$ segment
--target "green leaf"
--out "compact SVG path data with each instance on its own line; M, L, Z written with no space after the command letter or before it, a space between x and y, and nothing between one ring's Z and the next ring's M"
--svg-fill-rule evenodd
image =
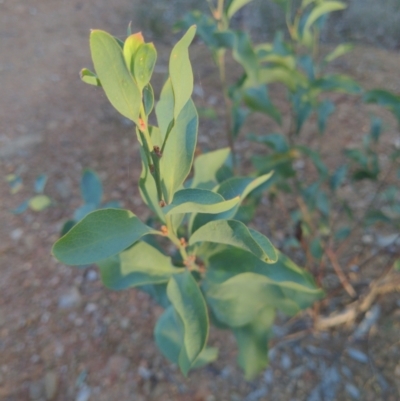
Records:
M257 87L248 88L243 91L243 99L246 105L253 111L264 113L272 118L279 124L281 124L281 115L278 109L274 106L269 97L266 85L261 85Z
M198 123L198 117L196 109L192 100L189 100L185 106L181 111L171 131L164 150L162 158L160 160L160 166L163 191L166 197L167 204L171 202L174 194L182 185L190 172L192 166L197 139Z
M217 176L218 172L226 162L230 155L230 148L224 148L218 150L199 155L194 162L194 176L191 185L192 188L205 189L211 189L215 187L218 183Z
M238 361L239 366L244 370L246 380L251 380L264 369L268 366L268 342L271 336L271 331L275 316L275 311L271 308L264 308L254 320L247 325L242 327L234 328L233 331L239 348Z
M208 303L212 309L217 319L231 327L238 327L245 326L252 322L265 308L278 308L284 313L290 316L296 314L302 309L310 306L313 302L321 297L321 291L316 289L311 289L300 285L294 282L275 282L263 275L247 272L235 276L220 284L212 284L211 282L205 292ZM290 296L297 292L297 299Z
M314 238L311 242L310 246L310 250L311 254L315 259L319 261L322 257L324 253L324 250L322 246L320 238Z
M342 56L351 51L354 47L352 44L340 44L331 52L324 58L324 62L327 63L329 63L338 58Z
M44 195L39 195L35 196L29 200L29 206L31 210L38 212L43 210L50 206L52 202L50 198L48 196Z
M193 90L193 74L189 56L188 49L196 33L196 26L192 26L174 47L171 53L169 65L169 71L174 94L175 103L174 108L174 118L176 119L191 97Z
M86 203L74 211L73 219L75 222L79 222L81 220L87 215L92 212L99 208L97 204L90 203Z
M63 225L63 226L60 233L60 237L65 235L76 223L76 221L74 220L67 220Z
M48 178L46 174L40 174L36 179L34 185L34 191L39 194L43 193L44 189L46 185L47 181Z
M351 228L347 226L339 229L335 232L335 239L341 241L347 238L351 233Z
M97 207L100 205L103 194L103 187L100 179L98 175L94 171L89 169L85 169L82 175L80 184L82 197L85 203L89 204L93 204Z
M201 189L190 188L180 190L175 193L172 203L163 209L164 214L194 213L212 213L214 214L224 212L233 208L240 202L240 197L236 197L227 201L220 195L212 191Z
M352 94L360 94L362 91L362 89L358 83L352 79L346 76L342 75L326 75L323 77L318 79L313 82L312 87L316 90L317 94L323 92L342 92Z
M348 170L348 166L347 165L343 165L339 167L338 167L333 174L330 179L330 186L333 191L336 191L344 182L346 178Z
M251 192L265 184L271 177L273 173L269 173L256 178L248 177L233 177L224 181L214 189L214 192L218 193L225 199L232 199L239 196L242 202ZM193 215L189 225L191 233L195 231L200 227L213 220L228 219L232 218L236 215L240 203L236 205L236 206L229 210L220 214L213 215L209 214Z
M163 140L166 136L167 132L170 125L174 120L174 103L175 105L174 94L170 77L165 83L162 89L159 101L156 106L156 114L158 123L161 133Z
M368 226L378 223L388 223L388 224L392 223L392 220L385 213L380 210L369 210L366 214L364 220L365 225Z
M106 209L95 211L86 216L82 221L78 223L64 236L55 243L52 250L53 255L60 261L68 265L82 265L94 263L115 255L121 252L136 242L144 235L157 232L144 224L132 213L128 210L116 209Z
M290 148L286 138L284 135L277 133L272 133L270 134L262 135L250 134L246 137L251 141L264 144L266 145L276 152L280 153L284 153L288 152Z
M190 272L186 272L172 277L169 282L167 288L167 294L169 299L181 321L183 326L183 336L182 347L179 354L178 363L182 373L186 376L189 371L192 367L201 353L205 348L207 342L209 327L208 315L205 301L199 287Z
M159 348L165 357L173 363L178 364L179 362L179 356L181 352L184 339L184 327L181 320L171 305L165 311L160 317L156 324L154 332L156 343ZM218 352L217 348L207 347L199 354L191 369L199 368L213 361L217 358Z
M102 281L105 286L113 290L120 290L145 285L167 283L174 274L182 273L184 269L175 267L171 262L171 258L166 256L152 246L145 242L139 241L137 244L120 254L101 261L97 263L100 269Z
M303 33L304 32L308 31L315 22L322 16L326 14L334 11L338 11L346 8L347 7L345 3L336 1L325 1L320 4L313 9L308 17L304 27Z
M318 127L321 134L325 132L327 121L330 116L335 110L335 106L333 102L332 102L328 99L327 99L323 101L318 105L317 113L318 119Z
M400 272L400 259L399 259L395 261L394 265L394 269L399 272Z
M149 84L154 68L156 61L157 57L157 53L153 43L147 43L140 46L136 53L134 57L134 77L138 86L141 92L145 86Z
M229 20L230 19L231 19L234 14L243 7L247 4L251 2L253 0L231 0L228 5L226 9L226 14Z
M234 47L232 54L234 59L241 64L245 71L248 77L248 86L254 86L258 84L258 74L259 68L258 59L250 39L249 35L245 32L237 31L239 32L235 32L236 37Z
M16 215L24 213L29 207L29 201L31 200L26 200L14 209L11 212Z
M209 242L229 245L240 248L253 254L263 261L274 263L277 259L277 254L275 249L268 239L263 235L252 229L248 229L243 223L233 220L220 220L216 221L212 221L201 227L190 237L189 244L192 245L199 242Z
M123 47L123 53L126 65L132 76L135 76L134 67L135 61L135 57L137 53L139 48L145 43L143 36L141 32L129 35L125 41Z
M111 103L122 115L138 124L139 113L141 102L141 97L139 89L126 65L122 50L116 39L106 32L98 30L92 30L90 37L91 54L95 69L107 97Z
M377 90L372 90L365 93L363 100L367 103L375 103L382 106L387 107L395 116L400 123L400 96L393 94L395 93L379 89L375 89Z
M154 105L154 92L152 87L150 83L143 88L143 101L145 113L148 117L153 109Z
M86 68L85 68L80 71L80 77L82 81L86 83L91 85L100 87L102 86L99 79L98 78L95 74Z

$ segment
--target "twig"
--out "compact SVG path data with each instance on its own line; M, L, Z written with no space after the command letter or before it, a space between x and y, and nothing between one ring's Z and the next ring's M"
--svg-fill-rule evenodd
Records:
M337 256L333 251L330 247L326 248L325 252L331 263L343 287L346 291L352 298L356 298L357 294L353 287L350 283L343 271L338 261Z

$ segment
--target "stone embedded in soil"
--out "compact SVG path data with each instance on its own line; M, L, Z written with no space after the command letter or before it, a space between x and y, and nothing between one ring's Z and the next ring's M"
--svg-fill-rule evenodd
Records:
M57 374L53 371L48 371L50 372L47 372L44 378L44 384L45 390L46 400L50 401L54 399L57 393L58 387L58 383L59 383Z
M61 296L58 301L58 307L61 309L69 309L74 308L79 306L81 302L81 296L77 288L73 287L68 290L62 295Z
M367 363L368 361L368 356L364 353L356 349L352 348L348 348L347 350L347 354L354 360L361 363Z

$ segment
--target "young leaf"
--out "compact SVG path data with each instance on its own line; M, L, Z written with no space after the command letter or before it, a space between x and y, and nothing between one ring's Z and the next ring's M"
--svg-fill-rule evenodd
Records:
M264 308L254 320L247 325L242 327L234 328L233 331L239 348L238 361L239 366L244 370L246 380L251 380L268 365L268 341L271 336L271 331L275 316L275 312L273 308Z
M184 338L184 327L181 320L172 306L169 306L160 317L155 327L154 332L156 343L158 347L165 357L173 363L178 364L179 362L179 356L182 349ZM191 369L199 368L213 361L217 358L218 352L217 348L207 347L199 354Z
M218 183L217 176L218 172L226 162L230 154L230 148L224 148L218 150L199 155L194 162L194 176L191 185L192 188L205 189L211 189L215 187Z
M236 197L227 201L220 195L214 192L207 190L190 188L180 190L175 193L172 203L163 209L164 214L194 213L208 213L217 214L231 209L240 203L240 197Z
M160 164L163 192L166 196L165 200L167 204L171 202L174 194L182 185L189 173L191 169L193 161L197 138L198 124L198 117L196 109L192 100L189 100L177 118L166 143L162 158L160 160Z
M229 20L231 19L234 14L247 4L251 2L253 0L231 0L228 5L226 9L226 14Z
M154 92L152 87L150 83L143 88L143 101L145 114L148 116L151 112L154 106Z
M174 120L174 106L175 104L173 86L172 88L171 77L165 83L162 89L161 93L160 98L156 106L156 113L158 124L163 140L166 136L168 129Z
M82 175L80 184L81 190L81 194L83 199L86 204L92 204L99 208L103 194L103 187L101 181L99 177L93 170L89 169L85 169Z
M78 223L64 236L55 243L52 250L53 255L60 261L68 265L82 265L94 263L115 255L123 251L136 242L143 236L147 234L155 233L157 232L141 222L134 214L127 210L117 209L106 209L95 211L86 216L82 221Z
M190 272L186 272L172 277L169 282L167 288L167 295L177 314L181 320L183 327L183 336L182 347L179 354L178 363L182 373L186 376L205 347L207 342L209 327L208 315L205 301L198 285Z
M171 53L169 65L169 71L175 99L174 112L174 117L176 120L178 116L187 103L191 96L193 91L193 74L191 64L189 58L188 48L194 38L196 31L196 26L192 26L174 47Z
M111 103L122 115L138 124L141 101L141 97L139 89L126 65L122 50L116 39L106 32L98 30L92 30L90 37L90 44L93 63L97 74L107 97Z
M320 4L313 9L308 17L304 27L303 33L304 32L308 31L315 22L322 16L326 14L334 11L338 11L346 8L347 7L345 3L336 1L325 1Z
M149 83L153 72L157 57L157 53L153 43L148 43L140 46L136 53L134 57L134 77L138 85L140 92Z
M145 43L143 36L141 32L129 35L125 41L123 47L123 53L126 65L132 76L136 76L135 75L134 69L135 57L139 48Z
M100 81L96 75L96 74L85 68L81 70L80 75L81 80L86 83L91 85L101 87L101 85Z
M175 267L171 262L171 258L166 256L152 246L142 241L140 241L132 247L116 256L97 262L101 272L102 283L107 287L113 290L120 290L145 285L167 283L174 274L182 273L184 269Z
M239 31L234 34L236 34L236 38L232 54L235 60L242 65L246 73L248 78L248 82L247 86L253 86L257 85L258 81L258 77L259 67L257 56L255 52L249 36L248 34L244 32Z
M41 211L50 206L52 202L50 198L48 196L44 195L37 195L35 196L29 200L29 205L30 209L37 212Z
M324 62L326 63L330 63L331 62L337 58L342 56L349 52L353 49L354 46L351 44L340 44L330 53L324 58Z
M230 245L247 251L253 254L263 261L273 263L277 260L277 254L275 249L268 239L263 235L254 230L248 228L241 222L233 220L219 220L210 222L200 228L190 237L189 244L192 245L199 242L209 242Z

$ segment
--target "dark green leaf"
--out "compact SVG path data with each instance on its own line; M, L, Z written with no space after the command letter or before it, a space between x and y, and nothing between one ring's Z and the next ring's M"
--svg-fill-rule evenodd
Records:
M80 186L81 190L81 194L83 199L85 203L94 205L97 207L100 205L103 194L103 187L100 178L93 170L87 169L82 174Z
M156 231L142 223L134 214L127 210L117 209L106 209L97 211L91 213L78 223L64 236L55 243L52 250L53 255L62 262L69 265L84 265L94 263L115 255L121 252L136 242L144 235L152 233L156 233Z
M318 122L318 127L321 134L325 132L327 121L330 116L335 110L335 105L328 98L320 103L317 110Z
M41 174L41 175L37 177L35 181L34 188L35 192L39 194L43 193L44 190L47 182L47 178L48 178L46 174Z
M334 173L331 177L330 182L330 186L333 191L336 191L344 182L347 175L348 168L347 165L343 165L339 167L338 167Z

